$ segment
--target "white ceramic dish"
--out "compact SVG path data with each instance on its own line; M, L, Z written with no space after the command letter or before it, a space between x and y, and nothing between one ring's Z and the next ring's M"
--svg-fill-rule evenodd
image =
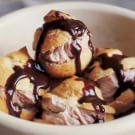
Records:
M42 24L42 18L49 10L54 9L63 11L73 15L84 21L92 32L93 34L93 44L97 47L116 47L122 49L126 54L131 55L135 55L135 12L125 9L107 5L85 2L65 2L61 3L56 3L39 6L21 10L1 18L0 21L0 55L6 54L6 53L11 51L16 50L24 46L27 46L31 53L31 46L33 38L33 34L35 29ZM0 134L3 135L48 135L76 135L74 134L81 135L135 135L135 114L132 114L123 118L110 122L103 124L96 124L92 125L75 127L76 126L57 126L45 124L39 124L19 119L0 112Z

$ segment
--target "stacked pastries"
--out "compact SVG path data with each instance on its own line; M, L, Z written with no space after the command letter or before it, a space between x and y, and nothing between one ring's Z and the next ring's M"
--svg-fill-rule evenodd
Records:
M25 47L17 51L0 58L0 110L20 118L37 122L65 125L83 125L95 123L102 123L113 119L127 113L133 112L135 107L135 57L126 57L119 49L105 48L98 48L94 50L91 40L91 33L83 22L80 21L69 15L59 11L51 10L45 17L43 27L37 29L34 36L33 47L35 51L35 58L34 60L30 57L26 48Z

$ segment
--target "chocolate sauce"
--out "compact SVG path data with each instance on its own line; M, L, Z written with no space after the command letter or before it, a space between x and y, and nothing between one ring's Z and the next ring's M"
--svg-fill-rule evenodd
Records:
M100 100L95 91L95 86L94 82L93 82L86 80L84 82L83 95L84 96L79 99L79 103L90 102L92 102L94 104L101 104L104 102Z
M38 90L41 88L47 88L48 86L48 80L45 75L40 72L36 70L35 66L35 62L33 60L29 60L26 65L25 65L23 69L18 66L16 66L12 69L14 69L14 73L9 77L6 83L6 91L7 99L7 103L9 110L10 114L15 116L18 117L19 117L19 116L21 112L21 108L18 104L14 104L12 103L12 99L13 95L16 90L16 86L18 82L22 79L27 78L29 78L30 82L34 85L33 94L35 102L35 104L31 105L27 105L27 107L33 107L31 106L35 107L38 106L38 105L40 101L40 97L38 95Z
M127 56L121 55L114 55L111 57L107 56L107 54L102 54L100 55L96 58L99 62L100 60L101 66L104 69L112 68L115 72L118 80L119 85L119 89L117 91L114 96L115 98L119 96L122 92L128 88L130 88L134 90L135 90L135 77L130 80L128 79L124 79L128 77L124 75L124 71L125 72L123 68L123 65L121 64L121 60Z
M65 80L62 78L63 79L59 78L55 79L57 78L49 78L49 90L50 92L55 88L61 83L63 83L61 82Z
M76 69L77 73L81 73L81 63L80 56L82 49L81 45L76 42L77 43L73 42L72 44L72 50L71 50L75 57L75 64L76 62L75 66L76 64ZM74 43L77 45L73 45Z
M42 59L44 54L41 53L41 49L45 38L48 32L48 31L56 29L60 29L64 31L66 31L72 36L71 49L72 52L76 61L76 66L77 72L80 72L81 70L80 56L82 49L81 45L78 43L77 38L82 36L85 32L87 32L89 37L89 46L92 51L93 51L93 47L91 43L90 36L91 36L89 31L85 25L80 21L79 20L67 19L62 19L58 20L44 24L43 26L43 30L38 43L36 51L36 60L38 64L43 65L40 63L40 59Z
M123 58L125 58L125 56L121 55L114 55L111 57L110 58L107 54L103 54L97 57L97 58L101 63L101 67L104 69L113 68L117 75L117 76L121 82L123 79L123 74L122 76L123 68L123 67L121 63L120 63Z

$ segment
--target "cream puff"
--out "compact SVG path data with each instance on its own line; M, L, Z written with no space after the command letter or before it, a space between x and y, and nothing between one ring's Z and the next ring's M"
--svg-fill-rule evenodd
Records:
M38 110L40 97L39 99L39 94L40 89L46 88L48 84L48 80L47 77L35 69L35 63L31 58L28 53L26 48L24 46L24 48L6 55L7 56L0 57L0 69L1 67L0 74L0 110L1 110L14 116L24 119L32 120Z
M90 62L92 58L93 52L93 48L91 40L91 34L90 32L84 23L80 21L69 15L59 11L53 11L55 10L51 11L45 16L44 20L45 22L42 28L37 29L35 33L33 44L33 47L36 53L36 60L39 65L51 76L57 78L61 78L68 77L72 76L77 73L81 73L87 66Z

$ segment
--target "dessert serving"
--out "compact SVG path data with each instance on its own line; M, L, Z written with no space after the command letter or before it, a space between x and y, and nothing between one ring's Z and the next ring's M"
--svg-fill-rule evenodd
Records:
M51 10L44 18L44 24L35 31L33 43L32 47L35 54L34 59L29 54L26 47L22 47L19 51L12 52L0 57L0 111L4 112L19 118L36 122L61 125L84 125L96 123L102 123L116 119L135 112L135 57L131 56L127 56L120 50L116 48L95 48L91 39L92 35L91 32L83 22L68 14L59 11Z

